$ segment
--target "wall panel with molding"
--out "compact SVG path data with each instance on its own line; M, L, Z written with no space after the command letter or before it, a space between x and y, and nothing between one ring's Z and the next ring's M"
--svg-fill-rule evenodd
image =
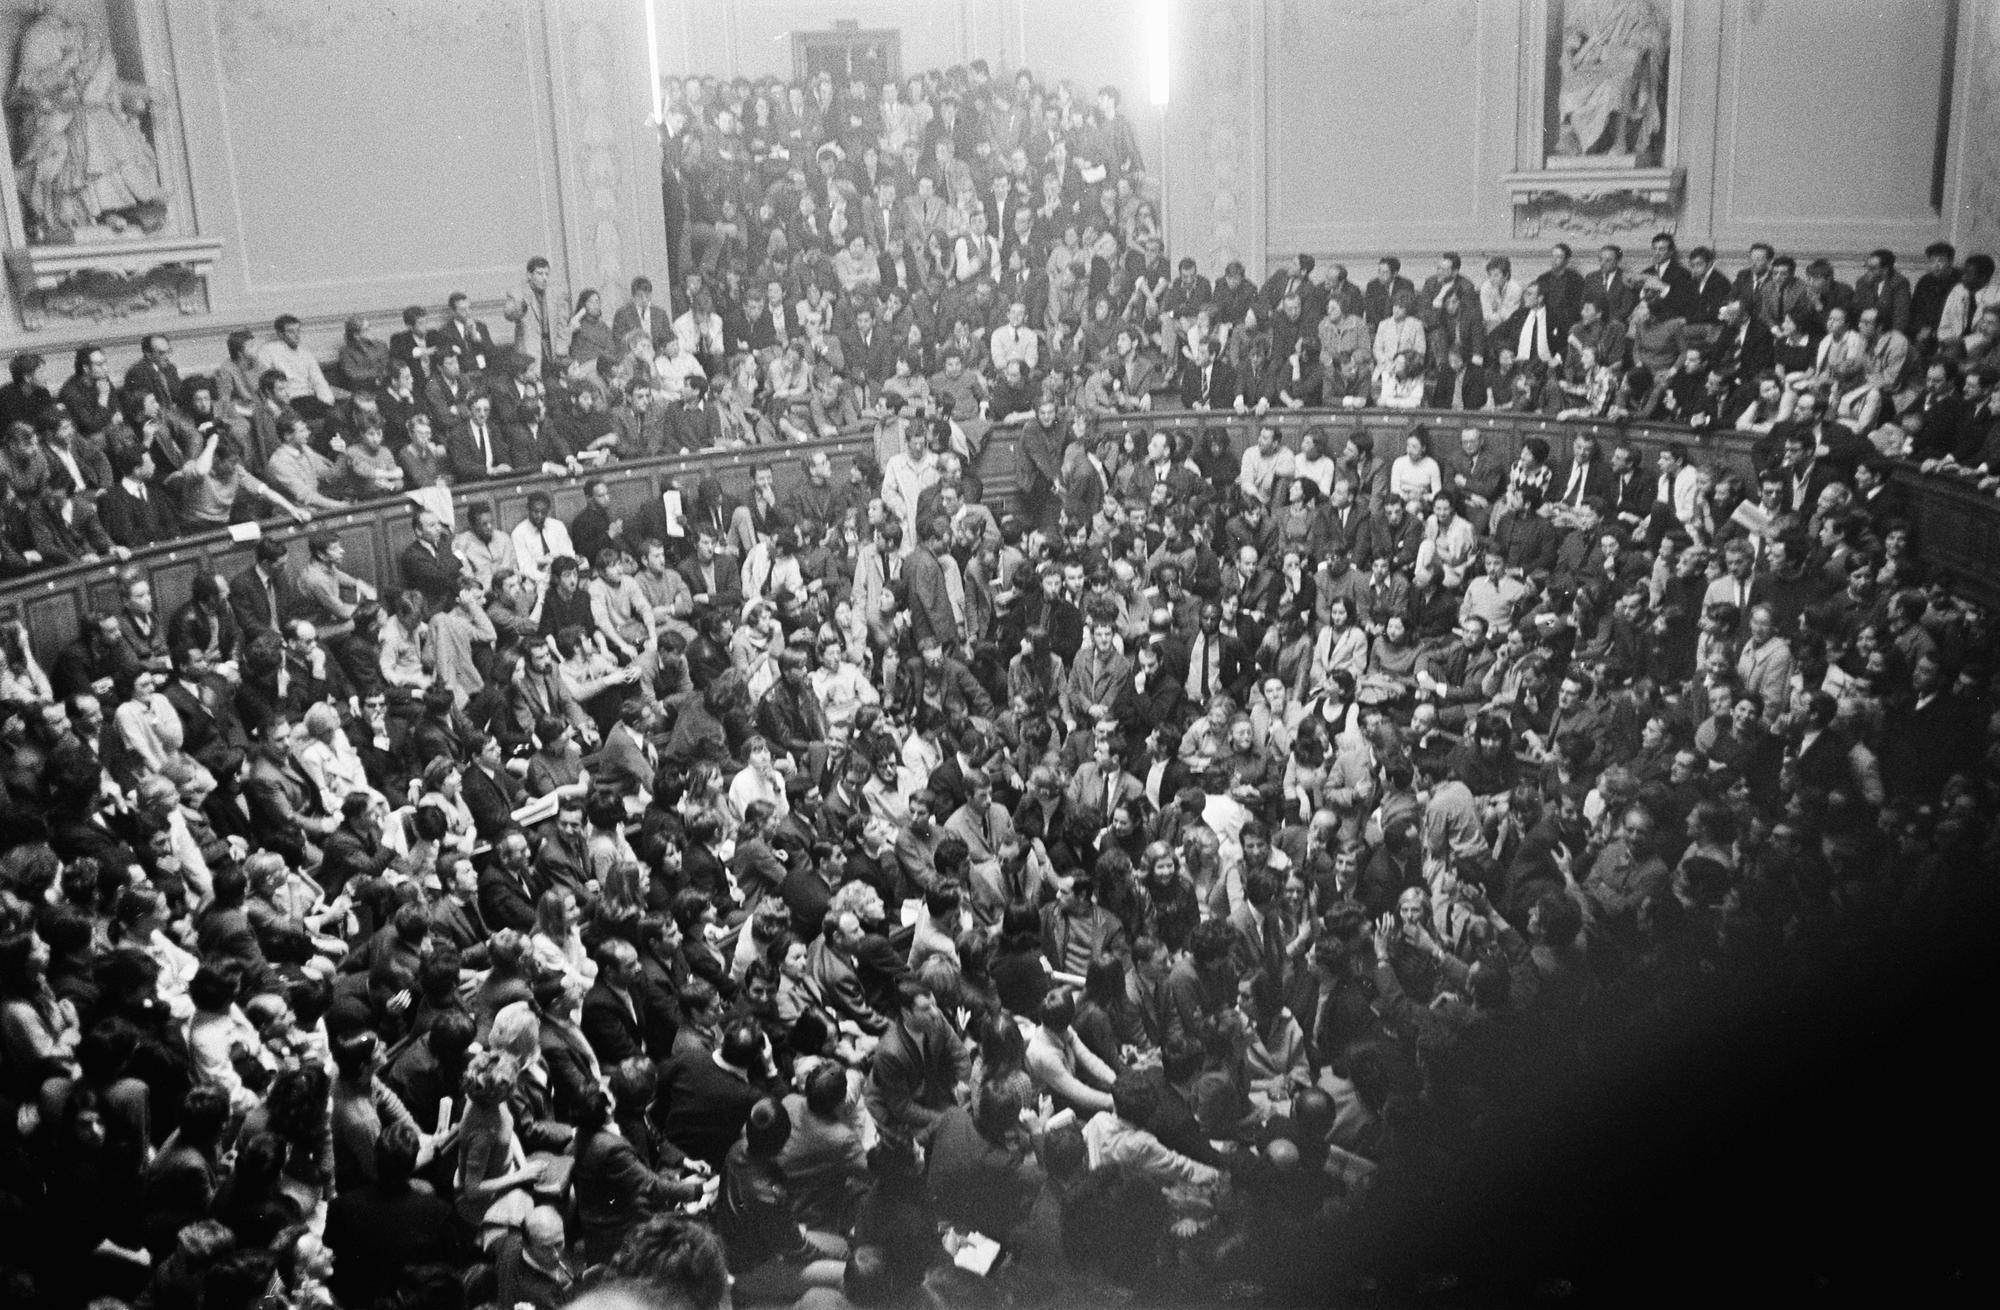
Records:
M1633 247L1664 226L1688 244L1717 243L1733 267L1747 242L1764 237L1804 257L1856 255L1886 243L1915 263L1925 242L1955 233L2000 240L2000 23L1997 0L1657 0L1674 27L1667 105L1678 188L1670 203L1608 197L1515 204L1503 181L1507 172L1542 168L1545 64L1552 24L1559 33L1563 0L1178 0L1175 129L1195 139L1174 142L1172 157L1206 167L1170 180L1168 213L1195 233L1191 251L1208 266L1228 245L1255 268L1279 265L1300 250L1342 260L1363 277L1384 252L1425 263L1441 249L1535 257L1555 239L1586 247L1608 239ZM1247 190L1241 168L1212 149L1216 117L1241 122L1245 97L1257 100L1259 152ZM1931 203L1942 104L1951 118L1941 206ZM1264 35L1246 49L1229 36L1253 28ZM1234 231L1228 242L1214 237L1218 222Z
M170 133L185 162L186 193L172 223L222 245L207 279L205 303L158 306L125 316L114 306L26 328L17 303L0 313L0 352L35 348L53 356L88 338L121 352L150 330L174 334L184 367L209 367L220 360L222 337L240 325L265 330L280 311L304 317L312 344L332 353L347 313L367 313L385 337L406 302L441 305L448 290L463 289L489 312L520 278L528 254L549 255L563 290L596 284L611 294L634 274L665 272L660 199L641 8L620 0L111 0L148 17L147 79L161 107L155 134Z

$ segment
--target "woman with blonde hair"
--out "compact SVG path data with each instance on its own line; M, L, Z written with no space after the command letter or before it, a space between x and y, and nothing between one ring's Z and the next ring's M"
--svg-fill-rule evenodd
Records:
M544 972L562 975L578 997L594 983L599 966L589 956L580 931L582 916L576 898L566 889L554 888L543 893L537 904L534 929L529 939L535 965Z
M295 756L301 768L319 790L326 813L338 814L347 796L356 792L372 792L365 769L355 748L341 729L339 714L329 703L321 702L308 707L303 716L299 743Z
M505 1199L518 1195L532 1207L532 1198L524 1191L542 1180L546 1168L541 1162L530 1161L518 1135L511 1102L523 1073L520 1061L508 1051L492 1046L473 1057L461 1081L465 1104L458 1131L458 1215L464 1223L478 1228ZM509 1209L521 1203L509 1200Z
M158 773L183 753L183 725L178 713L160 690L162 678L151 670L139 669L132 675L129 693L111 714L117 749L108 753L114 772L135 779L146 772Z

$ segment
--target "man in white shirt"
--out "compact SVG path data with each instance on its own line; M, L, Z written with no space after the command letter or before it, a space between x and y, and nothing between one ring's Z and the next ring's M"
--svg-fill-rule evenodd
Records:
M1688 462L1685 450L1677 445L1668 445L1661 450L1658 459L1660 473L1651 530L1655 540L1670 526L1661 517L1661 510L1666 510L1684 526L1692 525L1696 518L1700 493L1698 471Z
M903 541L906 553L917 544L917 512L922 493L939 480L938 466L930 451L926 421L914 421L905 425L904 449L891 456L884 465L881 493L885 509L896 517L904 529Z
M301 347L302 325L297 315L285 314L278 317L273 324L277 339L265 344L260 351L259 360L262 369L278 369L291 383L291 406L307 418L323 417L337 396L328 382L317 359Z
M990 339L990 353L995 372L1003 372L1008 364L1016 360L1020 360L1031 373L1037 366L1039 351L1038 337L1034 330L1026 326L1027 308L1023 302L1015 301L1008 306L1007 323L995 329Z
M1282 490L1280 480L1295 477L1296 464L1292 453L1280 444L1278 432L1274 427L1267 426L1260 429L1255 444L1241 456L1238 486L1245 495L1268 506L1274 504L1276 495Z
M1522 362L1537 361L1547 364L1553 362L1556 356L1556 338L1550 327L1548 310L1543 301L1543 293L1540 284L1530 283L1523 288L1523 304L1518 335L1514 343L1516 358Z
M662 399L669 404L687 399L694 384L706 385L706 370L682 342L677 333L668 337L664 350L655 357L654 370L659 380Z
M550 562L557 557L574 557L574 550L566 525L551 516L551 499L547 492L538 491L531 494L527 505L528 517L516 526L511 535L519 573L534 582L539 592L547 589Z

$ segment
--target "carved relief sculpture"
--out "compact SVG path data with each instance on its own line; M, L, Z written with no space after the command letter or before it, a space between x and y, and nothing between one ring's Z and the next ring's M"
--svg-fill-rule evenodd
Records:
M142 117L153 99L146 85L121 78L115 57L102 32L64 13L63 0L42 0L21 38L7 100L13 122L17 185L32 242L59 243L115 236L134 230L153 233L165 223L166 209L158 162Z
M1552 160L1585 158L1595 163L1648 167L1660 164L1664 144L1670 34L1669 19L1660 0L1562 0L1561 51L1558 72L1556 136L1551 145Z

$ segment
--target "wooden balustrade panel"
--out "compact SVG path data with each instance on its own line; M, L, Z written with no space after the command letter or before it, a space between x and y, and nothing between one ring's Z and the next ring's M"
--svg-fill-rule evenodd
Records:
M584 485L600 474L609 484L614 506L629 515L648 505L658 507L663 492L677 488L689 499L699 478L713 474L731 494L748 494L755 465L770 463L780 494L805 479L806 461L817 451L829 454L837 478L844 478L855 460L874 451L872 433L864 432L785 446L705 451L620 464L580 477L508 479L452 489L462 530L468 503L492 501L503 526L525 519L528 496L539 489L551 492L558 517L568 520L586 503ZM117 577L128 568L152 581L156 612L163 621L190 597L193 579L205 571L230 576L251 566L256 544L234 542L223 532L207 532L134 553L130 561L71 565L0 584L0 620L16 618L24 623L39 661L48 669L61 648L75 638L89 613L114 611L119 603ZM347 547L346 570L388 592L402 586L395 561L414 537L414 503L400 495L317 516L309 525L295 526L287 520L267 520L264 529L289 543L294 561L304 562L306 536L320 530L333 530Z

